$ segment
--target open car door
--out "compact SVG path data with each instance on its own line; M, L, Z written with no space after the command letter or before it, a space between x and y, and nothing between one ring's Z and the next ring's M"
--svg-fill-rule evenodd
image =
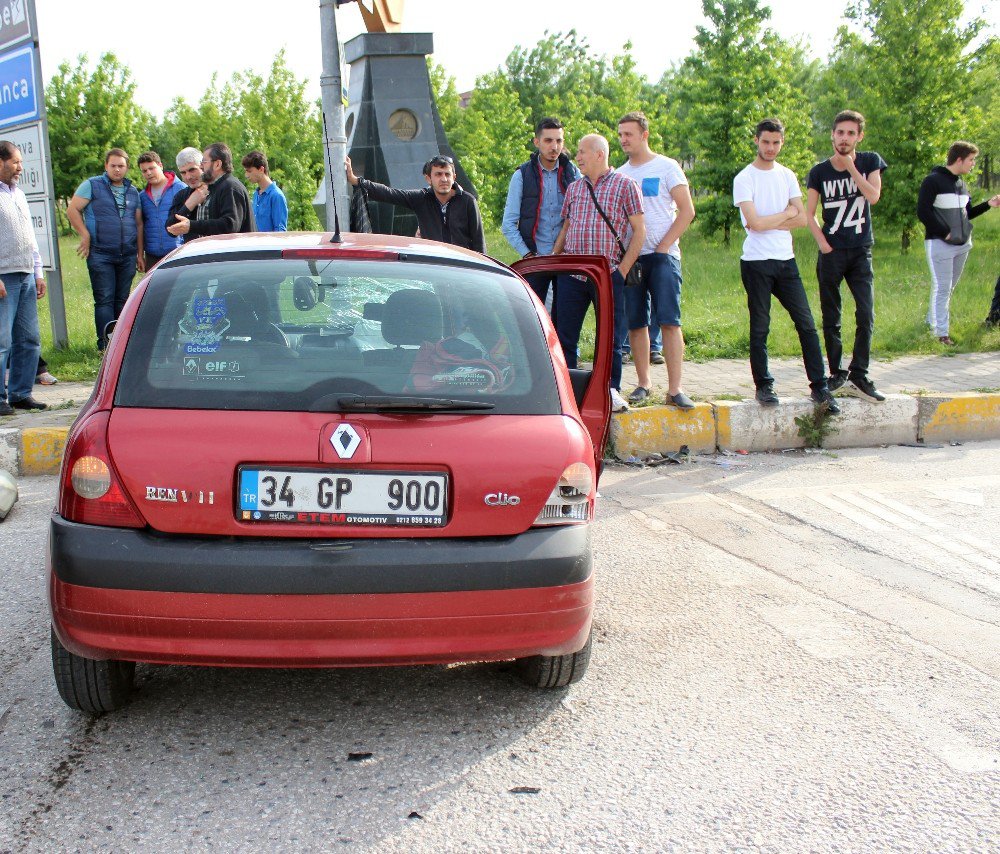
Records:
M593 255L560 255L532 257L515 262L511 267L522 277L537 273L553 273L583 277L573 281L576 286L590 289L596 314L596 327L593 363L590 368L569 369L570 380L582 420L591 437L598 466L602 460L610 426L610 400L609 389L613 344L613 298L610 265L605 257ZM556 364L565 364L564 360L556 358Z

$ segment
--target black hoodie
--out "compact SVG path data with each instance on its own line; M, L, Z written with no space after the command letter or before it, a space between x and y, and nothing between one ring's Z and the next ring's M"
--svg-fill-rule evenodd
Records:
M961 176L954 175L947 167L937 165L923 182L918 193L917 215L925 227L925 239L939 239L951 245L963 245L970 240L972 232L971 220L983 213L990 207L986 201L972 208L970 193Z

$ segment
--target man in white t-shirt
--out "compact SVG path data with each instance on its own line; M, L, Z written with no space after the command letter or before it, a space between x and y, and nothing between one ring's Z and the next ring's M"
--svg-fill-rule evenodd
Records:
M624 289L630 344L638 379L638 386L629 396L629 403L640 403L648 397L651 389L649 324L651 303L654 322L661 327L668 380L666 403L689 410L695 405L680 388L684 346L680 315L681 271L680 238L696 215L686 178L677 161L653 152L649 145L649 125L645 114L637 111L622 116L618 125L619 143L630 160L617 170L636 181L642 194L646 221L646 235L638 261L643 271L643 285Z
M791 230L808 225L797 179L792 171L776 162L784 141L784 126L778 119L765 119L756 126L755 139L757 157L735 177L733 188L734 204L740 209L741 219L747 233L741 258L741 276L747 295L750 320L750 359L757 401L766 407L779 404L768 367L767 340L770 322L770 308L772 293L789 313L798 334L813 402L827 406L828 413L837 414L840 410L828 388L823 357L815 324L794 256Z

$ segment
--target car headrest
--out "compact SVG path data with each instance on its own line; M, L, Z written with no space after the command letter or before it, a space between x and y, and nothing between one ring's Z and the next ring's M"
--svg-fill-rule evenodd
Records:
M443 315L441 305L437 296L431 292L417 289L407 289L394 292L388 298L384 306L382 320L382 337L389 343L397 346L410 345L419 345L425 342L436 342L441 339L443 332Z

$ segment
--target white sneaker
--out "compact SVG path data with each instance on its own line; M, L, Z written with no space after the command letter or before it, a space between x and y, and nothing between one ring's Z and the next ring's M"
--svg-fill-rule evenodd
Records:
M611 412L623 412L629 410L629 405L615 388L610 389L611 405Z

